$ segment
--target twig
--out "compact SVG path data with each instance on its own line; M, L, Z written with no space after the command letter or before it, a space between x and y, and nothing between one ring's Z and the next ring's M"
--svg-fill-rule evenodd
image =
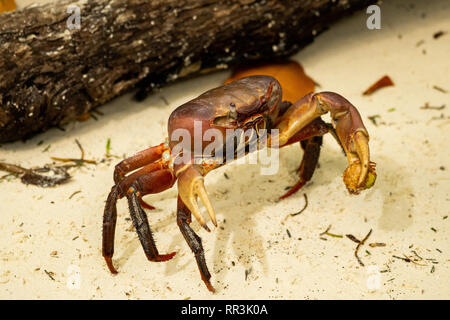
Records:
M416 265L422 266L426 266L426 264L420 264L415 261L416 260L418 259L411 259L405 255L404 255L407 260L408 258L411 262L412 263Z
M437 39L446 34L447 32L441 30L439 31L438 31L433 34L433 38L436 39Z
M81 154L80 158L67 158L53 157L49 157L53 160L63 162L74 162L77 164L75 165L80 165L83 163L96 164L96 161L92 160L88 160L84 159L84 150L81 145L79 141L76 138L75 141L80 150Z
M391 257L402 260L409 263L410 262L411 262L413 261L409 258L407 257L403 258L405 257L401 257L394 255Z
M80 158L84 160L84 154L85 156L84 150L81 144L78 140L79 139L75 139L75 141L80 150L81 154L81 157Z
M319 234L321 236L328 233L328 232L331 228L332 225L329 225L325 231Z
M432 88L443 93L448 93L448 91L442 88L435 85L432 87Z
M428 102L426 102L424 106L420 107L420 109L428 110L426 109L433 110L441 110L445 108L446 106L447 105L437 106L430 106Z
M82 163L96 164L96 161L92 160L88 160L72 158L64 158L54 157L50 157L51 159L55 161L66 162L74 162L78 165Z
M327 235L333 237L339 238L343 238L343 236L341 235L330 233L329 230L331 229L331 225L329 225L327 229L318 236L320 236Z
M301 214L308 206L308 199L306 193L303 194L305 200L305 204L303 208L298 212L291 214L289 215L294 216Z
M69 201L72 197L79 193L81 193L81 190L79 190L74 192L69 196L68 200L69 198Z
M356 258L361 266L364 266L364 264L360 259L358 255L359 248L364 244L367 239L368 239L372 232L372 229L370 229L369 233L359 242L355 250L354 254Z
M422 266L426 266L426 264L420 264L415 261L416 259L414 260L404 254L402 255L405 257L401 257L393 255L394 258L402 260L408 263L412 263L416 265ZM418 255L413 249L412 252L419 258L419 262L420 261L424 259Z
M26 169L22 167L12 164L1 162L0 163L0 170L8 172L14 174L18 174L27 172L30 169Z
M360 240L359 240L354 236L352 234L348 234L345 236L351 240L356 243L360 243Z
M414 250L412 250L413 254L421 260L423 260L423 258L417 254L418 253Z
M44 269L44 272L49 276L51 280L55 281L55 280L52 275L51 273Z
M387 245L384 243L370 243L369 246L373 248L376 247L383 247Z
M329 232L325 233L326 235L337 238L343 238L343 235L334 234Z

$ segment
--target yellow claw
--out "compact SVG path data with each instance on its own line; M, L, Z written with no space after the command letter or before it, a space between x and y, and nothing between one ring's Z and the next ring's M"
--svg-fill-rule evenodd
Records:
M217 222L214 210L213 211L212 205L208 196L205 189L203 181L203 176L201 179L197 179L195 185L195 192L197 196L201 199L210 217L213 224L217 227Z
M195 167L191 166L185 170L181 173L178 179L178 189L179 195L181 199L191 212L203 228L209 232L210 230L206 224L206 222L201 214L197 201L197 197L199 197L206 209L214 225L217 227L217 223L216 216L209 198L206 192L205 185L204 187L203 177Z
M361 165L361 171L359 175L358 186L362 186L369 176L367 176L369 169L369 160L370 156L368 142L368 138L364 132L359 131L354 134L354 147L357 154L359 158Z

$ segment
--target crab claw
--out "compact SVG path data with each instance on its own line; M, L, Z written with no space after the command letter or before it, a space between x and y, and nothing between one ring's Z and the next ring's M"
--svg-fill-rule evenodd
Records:
M357 194L363 190L372 187L376 179L375 163L370 161L370 156L367 135L362 131L357 131L354 135L352 139L351 147L348 153L349 165L347 169L345 170L343 178L345 184L349 192L353 194Z
M206 222L201 214L197 201L197 197L200 198L208 213L213 224L217 227L217 223L216 216L212 207L212 205L206 191L204 184L204 179L200 172L193 165L189 165L178 177L178 191L181 199L195 217L202 227L209 232L211 232L206 223Z

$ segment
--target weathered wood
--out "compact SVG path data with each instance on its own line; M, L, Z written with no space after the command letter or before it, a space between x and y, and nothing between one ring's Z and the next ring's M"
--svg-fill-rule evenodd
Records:
M142 97L153 88L183 78L256 60L270 60L288 56L294 53L340 17L376 1L370 0L321 0L299 1L277 0L111 0L62 0L47 4L0 15L0 142L14 141L68 122L96 107L136 87L142 88L137 97ZM70 30L67 26L67 21L72 13L67 13L68 5L77 5L81 10L81 28Z

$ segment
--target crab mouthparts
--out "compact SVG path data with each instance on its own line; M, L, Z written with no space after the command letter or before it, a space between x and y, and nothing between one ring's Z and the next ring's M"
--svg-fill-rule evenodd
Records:
M254 115L246 119L243 124L243 133L239 142L235 149L235 154L238 154L243 151L245 152L249 147L249 145L257 143L259 139L266 135L268 132L261 132L261 130L266 129L266 120L262 115L258 114L259 115ZM248 130L251 130L250 135Z
M259 136L259 130L264 129L265 129L266 123L265 119L264 119L263 115L259 114L255 114L257 115L253 115L245 119L242 126L244 130L253 129L255 129Z

